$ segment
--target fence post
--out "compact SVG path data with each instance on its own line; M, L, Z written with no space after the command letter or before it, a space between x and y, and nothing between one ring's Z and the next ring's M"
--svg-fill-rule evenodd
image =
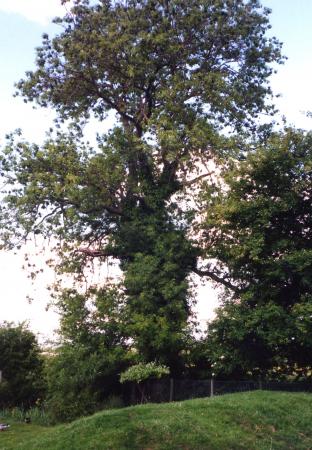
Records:
M170 378L170 388L169 401L171 402L173 401L174 387L174 382L173 378Z
M212 377L210 380L210 397L213 397L214 395L214 380Z
M2 370L0 370L0 384L2 381Z

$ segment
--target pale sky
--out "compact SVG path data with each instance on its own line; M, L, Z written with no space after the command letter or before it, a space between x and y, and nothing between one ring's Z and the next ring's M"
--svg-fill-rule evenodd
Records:
M60 0L0 0L0 11L4 13L8 13L14 15L19 15L30 22L37 23L41 25L45 26L49 24L52 18L58 15L62 15L65 8L65 6L60 6Z
M0 47L1 57L0 86L1 117L0 124L0 146L3 142L5 134L17 128L22 128L25 137L31 141L40 142L53 119L53 113L45 110L34 110L31 105L23 103L21 99L12 97L14 90L14 83L23 77L25 71L33 68L35 56L34 48L40 44L42 33L47 32L52 35L57 30L56 26L50 24L51 17L64 14L65 7L60 5L60 0L0 0ZM277 105L290 123L306 129L311 128L312 121L304 116L304 112L312 109L312 90L310 86L312 75L312 0L266 0L262 3L274 10L271 17L272 33L284 43L284 54L289 57L284 66L278 67L278 74L272 77L272 86L275 92L283 95L276 101ZM29 320L32 330L48 337L57 326L57 316L51 311L46 312L45 307L49 300L48 292L44 287L53 280L53 272L46 270L33 287L22 270L23 260L22 255L2 252L0 256L0 275L1 283L0 320L9 320L16 321ZM208 285L199 288L198 312L202 323L209 318L217 304L216 295ZM26 301L28 294L35 299L31 305ZM95 131L91 125L89 132Z

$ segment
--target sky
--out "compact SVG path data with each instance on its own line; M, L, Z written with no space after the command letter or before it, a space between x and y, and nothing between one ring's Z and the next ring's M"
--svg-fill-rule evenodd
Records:
M26 71L34 68L35 53L33 49L41 43L41 35L47 31L51 36L57 31L57 27L51 23L51 17L65 14L65 7L60 5L60 0L0 0L0 55L1 59L0 82L0 103L1 107L0 134L0 145L4 145L4 135L20 127L28 140L39 142L44 138L45 132L51 124L54 116L52 111L40 109L35 110L30 104L26 104L18 97L13 98L14 83L21 79ZM312 122L304 113L312 109L312 91L311 87L312 71L312 0L263 0L263 4L272 9L271 21L272 27L271 33L284 43L283 52L288 58L284 65L278 67L278 73L272 77L271 84L275 93L282 94L276 103L281 113L286 116L288 122L298 127L307 129L312 128ZM44 272L32 285L22 268L24 256L20 253L16 254L2 251L0 255L0 279L1 283L0 312L0 321L7 320L17 322L27 320L34 331L43 339L50 336L57 327L57 315L50 309L46 311L49 300L49 293L45 287L54 280L53 272L45 268ZM217 295L208 283L198 288L198 312L202 324L211 317L217 304ZM41 248L38 243L36 248L31 248L32 253ZM30 305L27 299L28 295L34 299ZM89 132L94 132L91 125Z

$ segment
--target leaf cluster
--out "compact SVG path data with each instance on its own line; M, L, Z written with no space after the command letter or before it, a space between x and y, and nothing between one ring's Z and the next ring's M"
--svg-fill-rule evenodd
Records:
M123 383L131 381L133 382L140 383L149 379L156 378L158 379L164 376L169 375L170 372L168 367L156 364L155 362L150 362L145 364L141 363L130 367L124 372L120 376L120 382Z

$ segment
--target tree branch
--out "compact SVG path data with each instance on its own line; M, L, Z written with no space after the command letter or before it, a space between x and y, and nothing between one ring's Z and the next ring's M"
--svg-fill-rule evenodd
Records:
M191 180L187 181L183 183L180 184L185 187L190 186L197 182L203 178L210 176L214 173L212 172L207 172L207 173L200 175L196 177Z
M224 278L223 278L219 276L213 272L208 270L203 270L195 268L194 270L193 268L193 272L202 277L202 276L206 276L217 282L222 284L229 289L237 293L241 292L239 288Z
M92 249L88 247L86 248L78 248L75 252L84 254L86 256L94 258L99 257L111 257L118 258L118 255L112 250L108 251L106 250L96 249Z
M62 209L62 207L58 205L58 206L54 208L51 212L46 214L40 221L34 224L35 228L36 228L43 224L44 221L50 217L52 217L57 211Z

